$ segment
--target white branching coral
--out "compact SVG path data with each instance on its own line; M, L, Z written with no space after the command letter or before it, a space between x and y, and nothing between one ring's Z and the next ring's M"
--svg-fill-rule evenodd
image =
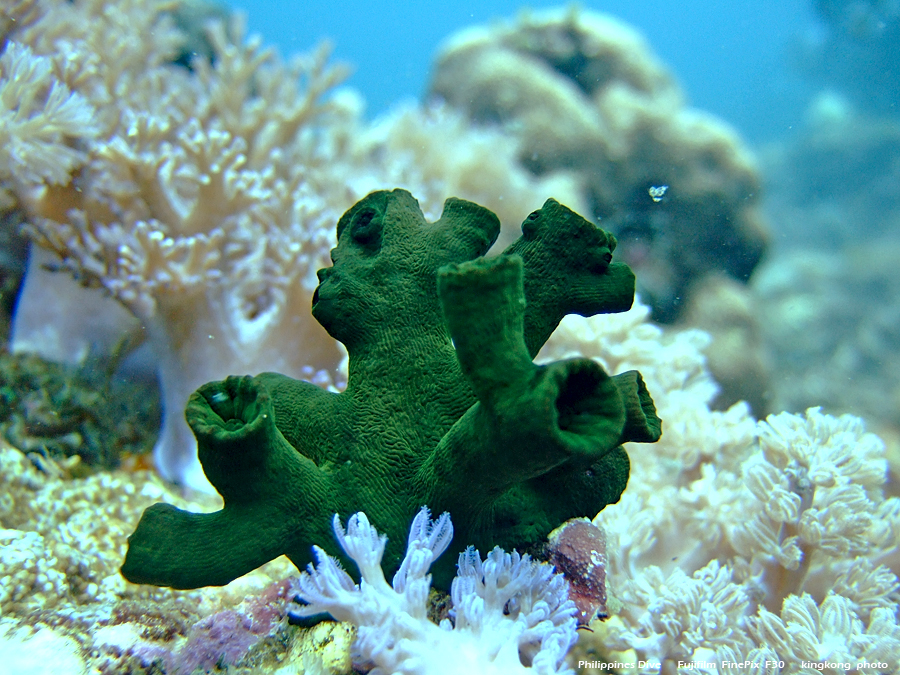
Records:
M743 468L745 488L753 495L746 503L745 520L734 528L732 539L736 550L756 568L776 561L788 577L795 577L808 585L816 580L810 569L816 563L819 575L841 560L852 560L863 555L871 563L886 557L897 547L899 521L881 516L882 503L889 507L894 500L884 500L881 491L887 471L883 442L874 435L865 433L860 419L847 415L837 418L826 415L817 409L810 409L804 417L785 413L771 416L759 426L759 452L748 459Z
M307 604L294 614L306 617L326 612L338 620L351 622L359 626L356 648L363 660L376 664L371 672L407 675L490 673L571 673L562 660L576 638L575 604L567 599L568 584L551 566L496 548L484 559L471 547L459 556L459 574L451 584L452 611L438 626L426 618L431 578L427 572L434 560L444 552L452 539L452 527L448 513L431 522L428 509L423 507L412 521L406 556L389 586L380 565L387 539L373 528L363 512L350 517L345 532L336 514L333 528L341 546L360 569L361 581L357 586L337 562L318 547L314 548L318 565L302 575L297 582L298 600Z
M591 637L581 638L608 654L627 655L647 673L738 673L726 664L750 661L766 674L826 672L892 673L900 664L900 627L896 611L900 597L900 500L884 495L887 467L883 443L853 416L834 417L812 408L802 415L782 413L757 423L742 404L720 413L708 409L716 390L702 359L705 336L692 331L668 334L642 322L647 309L639 306L622 315L587 319L568 317L546 347L553 358L579 352L602 361L612 372L638 366L647 381L664 422L664 436L652 449L629 447L633 467L628 487L619 503L608 507L594 519L608 533L608 590L622 608Z
M620 593L620 600L627 606L646 608L645 612L630 617L627 609L622 613L635 621L613 634L609 644L611 648L622 651L632 649L641 654L644 660L659 663L675 657L688 662L696 657L695 650L740 646L749 644L740 625L733 621L734 616L743 614L750 602L746 591L732 579L732 570L716 561L711 562L690 576L678 567L666 577L658 567L652 566L616 591Z
M897 622L896 609L882 608L872 612L865 623L854 610L851 601L841 595L829 593L819 604L808 594L792 595L786 598L780 616L762 608L750 622L750 631L758 642L768 646L779 658L793 663L806 662L831 664L822 670L826 672L849 672L878 673L895 669L900 659L900 627ZM789 668L783 672L795 672ZM886 664L880 667L875 664Z
M334 91L347 69L329 64L327 45L285 62L256 37L247 37L241 17L212 24L207 32L211 58L195 57L190 69L177 65L185 38L172 19L173 3L163 0L125 0L113 4L92 0L21 0L8 9L0 68L0 183L25 212L29 236L84 285L103 290L138 318L156 358L163 392L164 426L156 450L157 465L166 478L198 486L205 483L182 412L190 393L201 384L230 374L274 371L339 388L343 351L309 315L316 269L326 266L339 214L371 189L402 186L423 197L423 210L435 212L447 196L472 197L500 212L507 224L519 221L566 181L538 181L516 166L513 141L472 130L448 112L413 109L371 128L363 120L357 96ZM28 307L42 304L41 287L34 291L27 281L15 327L15 346L36 347L23 336ZM36 329L42 343L57 343Z

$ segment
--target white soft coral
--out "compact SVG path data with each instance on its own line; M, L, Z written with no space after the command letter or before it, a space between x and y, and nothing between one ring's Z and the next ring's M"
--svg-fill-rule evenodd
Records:
M451 586L453 624L447 618L438 626L427 619L427 604L431 578L427 569L446 549L452 538L452 525L446 512L433 522L424 506L413 520L405 559L389 587L380 566L386 539L373 528L363 512L351 516L345 532L335 515L334 529L340 545L360 569L361 581L357 586L337 562L318 547L313 547L318 564L302 574L297 584L297 598L306 605L293 613L303 617L326 612L336 619L353 623L359 627L356 649L361 657L376 664L375 675L386 673L410 675L489 673L571 673L562 660L576 638L575 606L568 598L567 582L548 565L496 548L484 559L471 547L459 556L459 574Z

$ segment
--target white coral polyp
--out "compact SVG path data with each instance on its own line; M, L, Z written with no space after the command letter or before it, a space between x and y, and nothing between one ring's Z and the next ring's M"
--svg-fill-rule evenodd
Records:
M518 673L564 674L573 672L564 664L564 657L576 639L575 605L568 599L568 583L547 564L534 562L527 555L509 554L496 547L484 560L471 547L459 556L459 576L451 583L452 621L446 619L438 626L427 619L427 601L431 578L427 572L434 560L444 552L452 539L452 525L446 512L433 522L424 506L413 520L406 555L391 585L387 584L380 565L386 541L370 524L363 512L351 516L345 532L336 515L333 526L340 545L361 571L361 582L357 586L337 561L315 546L316 567L310 566L297 582L297 599L306 605L293 614L306 617L326 612L338 620L351 622L358 626L356 649L362 659L376 664L373 674L395 673L404 675Z

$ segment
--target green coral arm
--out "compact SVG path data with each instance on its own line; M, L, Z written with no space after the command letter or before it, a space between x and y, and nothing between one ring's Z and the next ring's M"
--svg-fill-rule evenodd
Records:
M524 303L522 260L516 256L501 256L442 268L438 276L438 290L445 318L462 369L479 401L455 426L473 426L472 432L450 432L435 451L461 464L448 471L456 475L484 476L491 484L491 493L501 492L512 485L538 476L575 457L579 463L589 464L617 445L625 424L625 411L617 388L599 365L588 359L577 359L536 367L527 351L523 334Z
M523 281L526 303L524 319L524 336L529 355L534 358L565 315L570 314L586 316L627 311L633 304L635 281L632 271L623 263L611 261L617 242L613 235L599 228L556 200L548 199L541 209L531 213L522 225L523 235L504 251L504 255L522 257L525 271ZM613 378L626 408L626 425L619 442L656 442L661 434L661 423L655 412L652 400L638 371L629 371Z
M156 504L145 511L130 539L122 573L128 581L169 586L183 589L225 584L280 555L294 553L305 559L308 540L330 541L330 528L306 515L320 508L333 510L337 507L329 480L314 463L289 445L276 426L271 399L266 389L249 377L229 377L225 381L206 384L191 396L185 415L197 438L201 462L209 479L225 499L222 510L207 514L190 513L166 504Z
M525 315L525 339L530 355L535 356L566 314L590 315L627 311L632 306L635 286L634 275L625 263L611 262L616 245L615 237L596 226L555 200L549 198L542 208L529 215L522 225L523 235L505 250L503 254L521 256L525 267L524 287L527 304Z
M438 509L452 506L458 527L480 539L477 533L504 531L520 546L522 541L537 541L573 513L593 513L618 500L628 481L628 456L618 447L625 433L627 416L620 386L590 359L574 359L543 366L534 365L524 341L525 306L522 259L517 256L504 256L443 267L438 273L438 291L447 325L464 375L470 383L479 401L451 428L421 467L417 480L426 502ZM572 466L579 467L590 480L572 480ZM464 483L454 478L463 475L469 477Z
M163 504L148 508L130 539L122 574L132 581L184 588L223 584L283 553L302 569L310 560L313 543L338 555L331 533L331 515L365 511L375 526L389 537L382 564L389 575L401 561L410 519L423 504L453 513L456 546L528 548L569 517L591 516L619 498L627 483L630 464L621 444L627 441L654 442L660 435L660 421L638 372L609 377L592 359L572 359L538 367L532 359L564 315L622 311L631 305L635 280L626 266L611 261L616 239L551 199L523 224L523 237L497 258L483 258L500 231L495 214L465 200L447 199L441 219L429 224L408 191L370 193L340 218L331 267L321 270L312 305L313 316L349 350L348 388L338 395L272 372L205 385L191 398L186 415L197 438L203 470L224 498L224 508L213 514L192 514ZM434 570L434 584L447 586L452 575L452 555Z
M656 413L655 407L643 379L638 371L626 371L612 378L625 407L626 419L625 426L619 440L620 444L628 442L655 443L660 439L662 432L662 422Z

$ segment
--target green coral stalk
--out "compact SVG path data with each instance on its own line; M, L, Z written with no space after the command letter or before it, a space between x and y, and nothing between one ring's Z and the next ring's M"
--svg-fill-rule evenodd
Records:
M311 544L321 544L331 556L343 555L330 536L331 515L365 511L374 525L390 537L383 563L389 573L398 567L409 522L422 504L451 513L456 524L453 547L524 549L543 540L552 529L573 516L591 516L618 499L628 481L629 462L621 443L659 439L660 422L638 372L611 377L590 359L574 359L537 367L531 360L566 313L591 314L628 310L633 300L634 279L626 264L611 262L616 239L551 199L523 223L523 236L497 258L483 257L499 233L499 221L488 209L459 199L447 200L440 220L427 224L415 199L404 190L373 192L340 218L331 268L318 271L320 282L313 299L313 315L349 352L349 386L340 395L273 373L209 383L192 395L187 411L207 477L223 496L225 508L213 514L192 514L162 503L147 509L131 538L122 571L129 581L184 588L223 584L283 553L302 569L311 561ZM434 570L435 584L446 586L453 574L451 562Z

